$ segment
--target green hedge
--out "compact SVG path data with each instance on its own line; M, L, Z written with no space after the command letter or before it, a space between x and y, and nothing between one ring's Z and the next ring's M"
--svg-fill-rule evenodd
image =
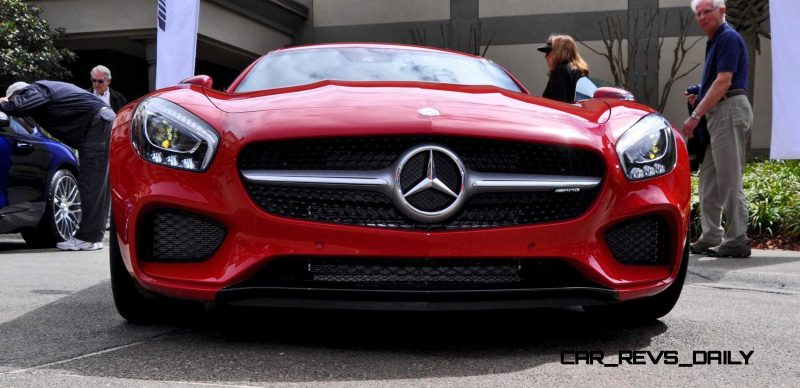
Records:
M767 235L782 235L788 237L800 237L800 160L774 160L752 159L746 165L743 184L749 211L749 233ZM696 238L699 234L697 175L692 176L692 231Z

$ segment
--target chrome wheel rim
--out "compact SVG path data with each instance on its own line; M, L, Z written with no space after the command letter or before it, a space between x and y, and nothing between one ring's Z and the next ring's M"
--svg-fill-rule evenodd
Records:
M73 236L77 230L81 219L81 202L77 182L74 177L67 175L63 175L56 181L53 196L53 210L55 227L61 238L66 240Z

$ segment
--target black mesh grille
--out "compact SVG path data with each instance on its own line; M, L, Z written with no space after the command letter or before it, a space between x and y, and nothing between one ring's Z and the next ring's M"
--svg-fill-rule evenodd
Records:
M329 282L364 283L387 282L398 283L419 282L456 283L503 283L520 281L518 266L513 263L484 264L467 262L461 263L450 263L438 265L421 261L392 263L380 265L375 265L362 261L336 261L314 260L309 265L309 271L314 281Z
M667 226L662 218L655 216L649 216L626 221L617 225L607 231L606 238L609 248L616 259L622 263L631 264L665 264L669 256L668 242L669 234Z
M211 257L223 242L226 234L226 228L220 223L202 216L186 212L169 209L159 209L150 213L141 226L139 234L141 238L139 248L143 254L142 258L147 261L168 262L197 262L205 260Z
M578 192L555 193L549 192L505 193L485 193L471 197L454 217L441 223L429 224L417 223L396 210L389 198L381 193L366 191L268 186L245 182L245 186L253 199L259 206L268 212L279 215L316 221L356 225L428 230L445 229L450 230L521 225L564 220L579 216L590 206L596 196L597 189Z
M364 257L360 258L282 257L273 260L240 287L310 287L388 289L460 289L475 288L479 289L516 288L596 287L571 266L557 259L544 259L526 260L511 258L485 259L425 259Z
M308 139L268 142L249 145L241 152L238 166L243 170L375 170L388 168L405 151L413 146L425 143L439 144L452 149L469 169L482 172L602 177L604 169L603 159L595 152L558 145L534 144L483 139L425 136ZM417 229L463 229L520 225L564 220L576 217L586 211L598 193L598 189L564 193L542 192L514 193L487 193L472 197L457 215L440 224L420 224L403 215L385 195L374 192L351 190L267 186L245 181L245 186L254 202L268 212L282 216L316 221L378 227ZM438 211L449 205L453 199L437 190L426 190L406 198L414 207L427 211ZM405 191L421 180L425 171L426 155L422 153L410 159L400 178L400 184ZM458 187L458 169L449 158L434 151L438 177L450 188Z
M412 146L424 143L435 143L453 150L469 169L483 172L603 177L604 164L601 156L595 152L562 145L536 144L475 138L424 136L386 136L378 137L304 139L255 143L244 148L239 159L239 167L243 170L378 170L388 167L405 151Z
M400 184L403 192L407 192L418 182L425 178L426 170L425 163L427 159L426 153L420 152L410 158L406 164L406 167L401 171L400 178Z
M268 212L279 215L296 218L335 223L396 228L411 228L412 224L395 209L389 198L380 193L367 191L267 186L245 182L246 187L254 201L261 207Z

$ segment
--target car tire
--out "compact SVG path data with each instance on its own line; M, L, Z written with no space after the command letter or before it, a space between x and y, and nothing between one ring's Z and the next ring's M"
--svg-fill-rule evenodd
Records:
M583 306L584 310L589 313L597 316L606 321L623 322L628 322L632 323L652 321L667 315L675 306L681 294L685 281L688 269L689 253L689 245L687 240L683 252L681 265L677 276L674 282L665 290L658 294L640 299L607 305L591 306Z
M115 226L112 218L110 228L109 257L111 285L114 303L119 314L128 321L134 323L150 323L154 322L161 307L159 301L156 299L146 297L140 290L135 281L126 269L120 249Z
M81 209L80 196L78 190L78 181L70 171L65 169L60 169L50 178L45 209L37 227L21 231L22 237L30 247L45 248L54 247L56 243L63 241L73 236L77 230L80 221Z
M139 324L149 324L172 323L182 324L197 318L197 315L203 312L203 304L195 302L175 300L158 295L152 294L141 288L127 270L120 249L113 214L110 221L109 258L111 285L114 303L119 314L129 322Z

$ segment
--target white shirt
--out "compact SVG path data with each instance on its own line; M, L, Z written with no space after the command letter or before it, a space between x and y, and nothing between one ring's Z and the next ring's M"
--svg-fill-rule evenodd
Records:
M108 88L104 94L98 94L96 90L94 88L92 94L101 98L106 104L106 105L110 107L110 97L111 93L110 92L110 88Z

